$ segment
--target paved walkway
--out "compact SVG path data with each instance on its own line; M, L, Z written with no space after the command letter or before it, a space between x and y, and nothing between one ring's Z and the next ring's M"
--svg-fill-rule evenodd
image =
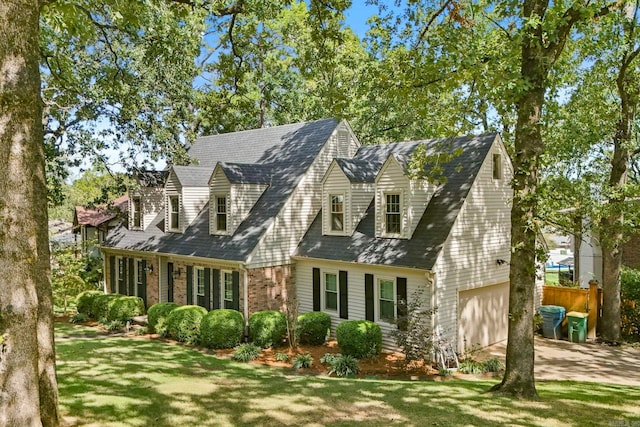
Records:
M566 341L547 339L536 336L535 341L535 374L536 380L568 380L640 386L640 347L622 346L617 347L594 343L573 343ZM482 350L478 354L476 359L481 360L492 357L497 357L504 361L506 350L506 340Z

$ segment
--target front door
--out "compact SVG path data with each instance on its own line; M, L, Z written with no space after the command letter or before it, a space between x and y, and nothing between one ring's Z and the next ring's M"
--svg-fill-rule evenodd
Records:
M174 277L173 273L174 271L174 267L173 263L169 262L167 265L167 280L168 290L167 301L170 302L174 302Z

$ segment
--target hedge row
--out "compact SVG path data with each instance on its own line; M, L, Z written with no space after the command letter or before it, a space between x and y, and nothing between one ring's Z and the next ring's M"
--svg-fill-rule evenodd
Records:
M79 294L76 299L78 313L97 320L110 322L113 321L120 321L125 322L132 319L133 317L145 314L144 303L141 298L132 296L126 296L118 294L104 294L98 291L86 291Z

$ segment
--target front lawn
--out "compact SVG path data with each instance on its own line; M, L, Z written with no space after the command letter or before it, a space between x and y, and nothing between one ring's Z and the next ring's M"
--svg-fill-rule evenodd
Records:
M455 380L440 382L415 382L366 379L340 379L302 375L288 369L272 369L223 360L184 346L146 339L101 336L93 328L56 323L56 333L60 403L65 422L75 425L112 426L209 426L300 425L433 426L484 425L552 426L629 425L640 422L640 387L587 383L557 382L537 383L542 400L535 402L515 401L482 393L494 382Z

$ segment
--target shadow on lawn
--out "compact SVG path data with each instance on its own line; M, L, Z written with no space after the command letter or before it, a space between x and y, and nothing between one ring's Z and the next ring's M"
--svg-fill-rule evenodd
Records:
M299 375L289 370L265 368L223 360L187 347L153 340L96 336L80 338L67 334L71 338L57 337L59 387L62 407L68 423L80 425L125 425L166 427L180 425L360 425L374 426L401 425L519 425L526 426L574 423L584 425L631 417L640 395L640 389L621 386L595 385L572 387L571 383L548 383L539 385L545 399L538 402L515 402L503 397L492 397L483 393L492 384L484 381L454 381L442 383L370 380L350 380ZM593 404L599 405L597 421L593 416Z

